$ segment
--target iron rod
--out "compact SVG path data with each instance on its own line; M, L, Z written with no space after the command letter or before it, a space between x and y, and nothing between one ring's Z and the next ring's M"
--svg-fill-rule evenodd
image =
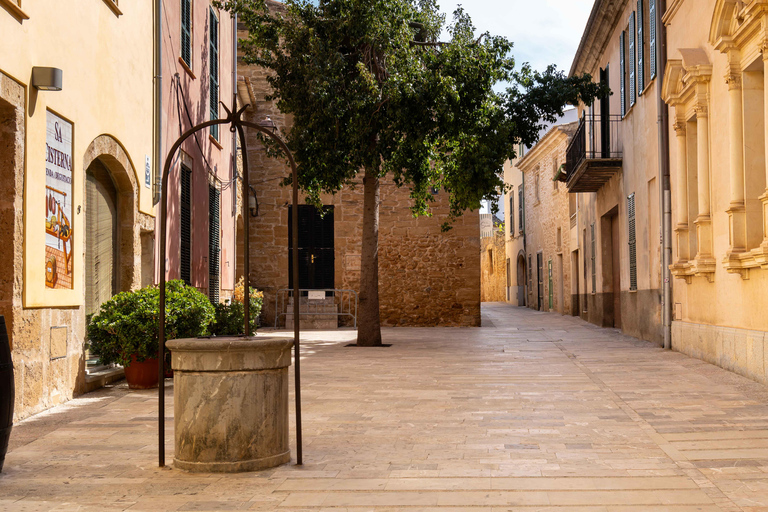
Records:
M300 376L300 304L298 230L299 223L298 220L298 177L297 168L294 162L292 162L292 243L293 247L292 256L293 262L294 316L294 347L295 369L295 396L296 418L297 464L298 465L303 465L301 417Z
M244 333L246 337L250 337L252 333L250 329L250 253L249 249L250 235L250 219L248 215L249 195L250 191L249 180L249 171L244 132L242 126L237 125L237 132L241 142L243 165L243 190L242 194L244 225L244 325Z

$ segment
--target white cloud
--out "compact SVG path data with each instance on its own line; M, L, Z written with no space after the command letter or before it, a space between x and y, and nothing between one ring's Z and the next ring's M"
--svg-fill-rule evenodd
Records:
M471 17L479 33L487 31L495 35L503 35L514 43L513 54L518 65L528 61L536 70L544 70L548 64L555 64L561 70L568 72L579 43L592 7L593 0L467 0L463 2L452 0L441 0L440 6L450 19L453 11L459 3Z

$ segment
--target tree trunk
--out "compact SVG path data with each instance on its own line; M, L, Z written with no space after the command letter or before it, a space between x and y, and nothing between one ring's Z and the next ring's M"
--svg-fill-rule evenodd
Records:
M363 177L364 187L361 268L358 322L358 332L357 345L362 346L378 346L382 345L379 308L378 278L378 242L380 186L379 178L373 172L366 169Z

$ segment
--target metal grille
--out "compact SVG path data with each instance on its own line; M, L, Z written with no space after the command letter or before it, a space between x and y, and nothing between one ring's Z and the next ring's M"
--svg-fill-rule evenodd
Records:
M657 44L656 13L656 0L649 0L649 21L648 19L650 49L649 53L650 61L650 76L651 80L655 78L657 74Z
M626 63L625 58L626 48L625 32L620 33L620 96L621 114L623 117L626 113L626 82L625 78L626 72Z
M629 103L630 107L634 105L636 100L636 82L637 78L636 57L636 12L630 14L628 31L629 41L629 46L628 50L629 56Z
M633 291L637 290L637 283L636 230L635 203L635 194L633 193L627 197L628 223L629 251L630 288Z
M218 303L220 299L220 196L220 191L214 186L209 186L209 298L212 303Z
M184 281L187 285L191 285L191 177L192 171L187 167L182 164L180 180L181 182L180 205L180 279Z
M638 95L642 95L645 84L644 53L644 4L643 0L638 0L637 3L637 81Z
M210 9L210 25L209 29L210 49L209 63L210 85L209 93L210 101L210 119L215 120L219 118L218 111L219 113L219 56L218 45L219 38L218 34L219 30L219 22L212 7ZM210 133L217 141L219 138L219 125L210 126Z
M595 225L593 222L591 225L591 259L592 293L595 294L596 292L596 246Z
M191 56L192 47L191 36L191 0L181 0L181 55L182 59L190 69L192 65Z

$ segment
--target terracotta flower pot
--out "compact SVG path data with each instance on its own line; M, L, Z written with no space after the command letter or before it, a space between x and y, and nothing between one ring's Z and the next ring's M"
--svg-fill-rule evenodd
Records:
M130 364L125 367L125 376L130 389L148 389L157 387L159 379L159 366L157 358L148 359L142 362L137 361L136 356L132 355Z

